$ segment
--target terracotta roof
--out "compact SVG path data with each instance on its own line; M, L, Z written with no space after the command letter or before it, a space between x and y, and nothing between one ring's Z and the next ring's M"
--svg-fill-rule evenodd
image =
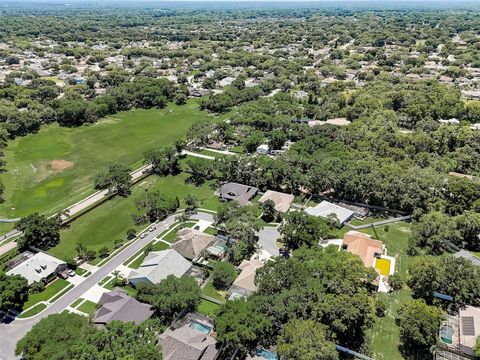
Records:
M347 251L351 253L355 254L359 256L366 267L372 267L375 254L382 254L382 247L383 243L381 241L372 239L369 235L355 231L349 231L344 235L343 244L347 246Z

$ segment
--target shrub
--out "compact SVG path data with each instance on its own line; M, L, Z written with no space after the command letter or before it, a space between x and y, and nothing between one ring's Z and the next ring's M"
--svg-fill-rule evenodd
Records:
M77 264L76 260L72 259L74 258L70 258L65 260L66 263L68 268L72 270L75 270L77 268Z
M29 292L33 294L36 293L42 292L45 288L45 284L41 281L39 282L35 282L30 286L29 291Z
M395 273L388 278L388 285L390 286L393 291L398 290L402 288L403 286L403 281L399 274Z
M384 301L380 299L377 299L375 302L375 307L376 315L379 317L383 317L385 316L385 312L387 308L387 307Z
M95 250L87 250L85 255L87 260L91 260L95 259L97 254Z
M104 247L99 250L99 255L101 258L105 258L109 256L109 249L106 247Z

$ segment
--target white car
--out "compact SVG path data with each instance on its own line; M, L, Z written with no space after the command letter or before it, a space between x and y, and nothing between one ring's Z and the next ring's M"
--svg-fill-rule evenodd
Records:
M76 274L74 270L70 269L66 271L66 274L71 277L75 276Z
M147 235L147 233L143 233L140 235L140 239L141 237L142 239L146 237Z
M152 232L156 229L156 225L152 225L149 230L151 232Z

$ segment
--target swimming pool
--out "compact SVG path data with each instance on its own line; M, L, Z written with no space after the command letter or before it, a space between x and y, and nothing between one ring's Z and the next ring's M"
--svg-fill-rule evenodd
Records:
M452 341L453 338L454 330L452 326L448 325L444 325L440 330L440 337L441 339L444 343L449 345L452 344L453 340Z
M278 358L276 354L268 350L264 349L257 349L256 351L256 355L259 356L260 356L267 360L277 360Z
M189 326L194 329L200 332L205 334L209 334L211 330L211 327L207 325L198 322L192 321L191 321Z

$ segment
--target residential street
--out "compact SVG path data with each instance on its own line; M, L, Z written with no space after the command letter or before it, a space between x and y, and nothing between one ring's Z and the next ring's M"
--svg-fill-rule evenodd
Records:
M143 239L139 238L119 253L112 258L103 266L93 273L77 286L72 289L46 309L39 314L31 318L25 319L17 319L8 324L0 324L0 337L1 341L0 348L0 360L6 360L15 359L14 352L15 346L18 340L22 338L31 328L36 323L43 318L51 314L62 312L66 307L82 296L84 293L136 253L157 236L173 224L175 220L175 215L172 215L157 225L157 227L153 232L149 232L147 236ZM196 219L213 220L212 215L201 213L193 216Z

